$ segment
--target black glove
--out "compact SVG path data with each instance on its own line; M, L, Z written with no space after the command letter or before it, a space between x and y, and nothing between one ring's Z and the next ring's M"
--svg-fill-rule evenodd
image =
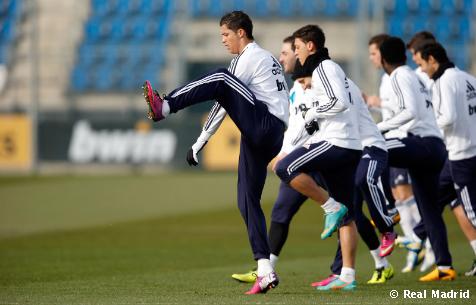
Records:
M186 159L189 165L192 166L197 166L198 164L199 163L195 160L194 155L194 153L192 148L191 147L187 153Z
M319 130L319 125L317 121L318 120L313 120L310 122L305 124L305 128L308 134L311 135L315 132Z

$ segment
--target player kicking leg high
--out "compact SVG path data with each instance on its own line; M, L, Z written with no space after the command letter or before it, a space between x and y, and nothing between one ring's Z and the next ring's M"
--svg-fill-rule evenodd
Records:
M322 239L328 238L337 228L341 239L343 262L343 267L338 279L332 282L328 288L334 290L352 290L356 288L355 275L355 254L357 243L357 232L353 218L352 205L354 189L355 170L361 155L361 145L357 126L352 117L352 110L346 89L346 76L340 67L329 58L325 43L325 35L317 25L309 25L299 29L294 33L296 54L301 63L308 62L310 67L317 67L312 74L313 87L305 93L308 104L314 106L305 112L305 123L316 131L304 146L297 148L277 163L276 172L283 182L287 183L296 190L322 205L326 215L324 230L321 235ZM316 184L310 173L319 173L327 187L328 193ZM340 224L348 212L347 222Z
M211 129L199 140L203 147L219 126L227 113L241 132L240 154L238 172L238 205L246 226L251 247L258 266L256 282L247 294L264 293L279 284L279 280L269 260L270 253L265 218L260 204L260 200L266 177L268 163L274 158L281 148L284 133L288 120L288 95L281 66L271 53L263 49L254 41L252 33L253 26L250 17L239 10L223 16L220 21L222 41L230 53L238 55L231 62L229 69L218 69L192 82L173 91L162 99L153 91L149 81L144 84L144 92L149 108L149 117L155 121L163 120L169 115L191 105L210 100L217 100L211 114ZM201 148L196 146L192 152L192 158L196 160L196 154Z

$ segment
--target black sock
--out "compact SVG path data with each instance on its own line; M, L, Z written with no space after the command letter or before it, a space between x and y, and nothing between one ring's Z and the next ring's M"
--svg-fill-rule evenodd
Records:
M289 224L278 223L272 221L270 226L269 235L269 241L271 253L277 256L279 256L280 253L287 239L289 228Z

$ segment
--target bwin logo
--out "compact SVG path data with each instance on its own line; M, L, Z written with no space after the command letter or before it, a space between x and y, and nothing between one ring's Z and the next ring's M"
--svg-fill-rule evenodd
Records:
M467 100L469 100L475 98L476 98L476 91L473 85L468 81L466 81L467 83L467 87L466 91L467 95Z

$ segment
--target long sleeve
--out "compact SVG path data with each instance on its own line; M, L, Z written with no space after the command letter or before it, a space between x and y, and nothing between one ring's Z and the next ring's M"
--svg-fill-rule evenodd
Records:
M196 151L200 151L207 142L216 132L220 126L224 119L227 113L224 108L220 106L220 104L216 102L212 108L204 125L201 133L196 142L191 147Z
M437 124L440 129L446 129L450 127L454 124L457 119L456 103L455 99L456 95L456 88L452 82L446 81L442 82L441 79L436 83L435 87L434 98L437 100L434 102L438 103L438 107L435 111L436 118Z
M398 105L400 111L391 118L381 122L377 125L380 131L387 131L395 129L405 124L414 119L417 119L417 111L415 103L421 102L418 100L419 96L417 92L415 92L415 86L412 85L411 80L403 75L396 73L391 79L392 91L396 97L396 101Z
M334 66L322 61L314 71L312 77L313 87L322 89L323 94L319 94L314 98L318 99L312 104L318 105L316 107L312 108L306 116L306 120L307 122L313 119L331 117L346 110L350 107L350 103L345 74ZM307 97L311 99L313 97Z

